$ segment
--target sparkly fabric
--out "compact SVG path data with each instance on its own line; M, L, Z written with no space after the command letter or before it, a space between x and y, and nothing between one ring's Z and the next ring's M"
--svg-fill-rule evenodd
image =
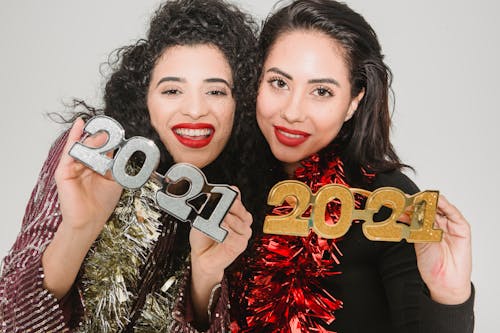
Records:
M53 176L66 140L66 134L59 137L50 151L47 160L43 166L27 207L19 235L14 245L3 261L2 271L0 281L0 328L2 332L68 332L69 328L65 322L64 314L57 299L43 287L43 270L41 260L43 252L52 239L61 221L55 181Z
M141 190L125 191L114 213L82 265L81 275L72 289L60 302L43 287L43 271L41 259L44 250L53 238L61 220L54 174L67 137L67 132L58 138L49 153L27 207L20 234L8 255L4 258L0 280L0 332L105 332L101 329L107 326L107 332L199 332L191 325L190 304L183 296L189 293L189 268L185 264L177 271L159 278L160 284L146 284L148 277L158 278L157 259L151 255L158 248L170 249L163 244L170 244L175 234L171 228L160 229L159 214L151 203L151 195L158 186L150 182ZM220 297L209 332L223 332L228 323L222 314L228 308L227 292ZM139 293L145 296L141 303L137 302ZM134 325L129 327L131 316L135 316ZM104 323L103 318L108 318L111 322ZM107 251L109 245L114 251ZM188 257L188 250L183 256ZM86 306L85 313L82 305Z
M179 332L191 333L195 333L199 332L196 328L189 323L185 324L186 319L192 318L192 309L190 299L189 289L187 286L190 280L190 267L184 271L184 276L180 279L181 283L178 289L182 290L178 295L172 314L172 316L177 320L172 323L169 332L175 333ZM212 321L207 333L224 333L229 332L229 327L230 319L229 312L230 306L227 279L224 278L222 282L221 293L215 307L214 311L212 311Z

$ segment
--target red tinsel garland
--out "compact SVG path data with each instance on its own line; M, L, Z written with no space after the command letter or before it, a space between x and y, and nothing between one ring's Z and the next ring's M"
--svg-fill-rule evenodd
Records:
M332 323L335 319L334 311L342 308L342 301L337 299L322 287L322 278L340 274L335 268L339 261L338 257L343 255L337 247L338 239L324 239L311 232L307 237L284 236L263 234L255 243L249 255L242 262L241 271L236 273L231 288L234 302L239 302L239 308L232 310L233 318L239 318L231 324L231 331L239 333L260 332L292 333L311 332L332 333L323 326ZM338 156L331 155L326 158L326 163L320 163L320 156L316 154L302 162L302 166L295 171L296 178L309 186L314 194L323 186L332 183L347 186L342 162ZM340 204L334 200L328 204L325 216L327 223L335 223L340 213ZM288 213L292 208L286 204L273 210L273 214L280 215ZM360 205L360 198L356 198L356 207ZM370 178L374 175L363 173Z

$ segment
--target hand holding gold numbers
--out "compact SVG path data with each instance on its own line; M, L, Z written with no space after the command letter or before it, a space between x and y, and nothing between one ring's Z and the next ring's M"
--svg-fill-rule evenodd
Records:
M268 197L268 204L275 206L281 206L287 199L293 207L291 212L285 215L267 215L264 224L264 232L271 234L302 236L307 236L311 228L321 237L330 239L339 238L347 233L353 220L364 220L363 233L368 239L376 241L392 241L396 242L405 239L409 242L417 243L442 241L442 230L433 228L439 194L435 191L425 191L409 196L397 188L384 187L371 192L362 189L350 188L337 184L324 185L314 195L306 184L293 180L278 182L271 190ZM335 224L326 224L325 217L327 204L333 200L340 202L340 215ZM391 215L383 221L375 222L372 217L383 207L389 207L392 211ZM364 209L355 209L355 200L353 196L357 193L367 197ZM399 219L405 213L409 218L409 224L403 223ZM310 218L302 216L310 206L311 208Z

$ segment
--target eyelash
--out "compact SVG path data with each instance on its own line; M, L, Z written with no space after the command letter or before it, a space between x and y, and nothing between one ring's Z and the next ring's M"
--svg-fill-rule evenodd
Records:
M161 94L170 95L175 95L180 94L180 90L178 89L173 88L171 89L167 89L161 92Z
M227 92L226 91L221 89L222 90L215 89L213 90L211 90L207 92L208 95L221 96L227 96Z
M284 78L278 77L270 77L267 82L275 89L279 90L284 89L287 84L285 80L282 79ZM324 86L321 86L314 89L313 94L319 97L330 97L334 96L333 90L328 87ZM317 92L322 91L322 95ZM284 86L279 86L280 84Z
M332 97L334 95L332 90L330 88L323 86L321 86L314 89L313 94L319 97ZM320 91L320 90L327 94L325 94L321 95L316 93Z
M207 95L216 96L227 96L227 92L224 90L223 90L214 89L207 92ZM161 92L161 94L168 95L177 95L181 93L182 92L178 89L173 88L171 89L167 89Z
M267 81L273 88L278 89L283 89L285 88L283 87L288 85L286 83L281 77L272 77ZM285 86L282 86L278 86L278 84L283 84Z

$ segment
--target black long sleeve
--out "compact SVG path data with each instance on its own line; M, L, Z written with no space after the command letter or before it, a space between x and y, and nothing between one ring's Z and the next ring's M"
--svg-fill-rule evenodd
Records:
M342 274L332 277L325 281L325 287L336 297L343 301L343 309L336 311L336 319L329 328L339 332L385 332L466 333L473 332L474 320L473 306L474 302L474 291L469 299L465 303L457 305L445 305L434 302L430 297L427 289L420 276L417 266L414 245L402 241L397 243L389 242L376 242L366 239L362 231L362 224L354 224L338 245L343 254L339 268ZM418 193L418 187L400 171L378 175L369 190L389 186L398 188L409 194Z

